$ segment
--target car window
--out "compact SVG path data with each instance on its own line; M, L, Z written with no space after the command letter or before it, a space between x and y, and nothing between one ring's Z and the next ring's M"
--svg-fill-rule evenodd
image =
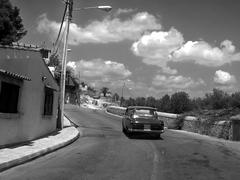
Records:
M143 116L154 116L155 112L154 110L144 109L136 109L134 113L134 115Z

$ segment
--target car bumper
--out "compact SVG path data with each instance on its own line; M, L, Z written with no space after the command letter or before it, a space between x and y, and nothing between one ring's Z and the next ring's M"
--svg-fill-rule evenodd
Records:
M129 128L128 131L131 132L136 132L149 133L159 134L164 133L164 130L156 130L142 129L135 129Z

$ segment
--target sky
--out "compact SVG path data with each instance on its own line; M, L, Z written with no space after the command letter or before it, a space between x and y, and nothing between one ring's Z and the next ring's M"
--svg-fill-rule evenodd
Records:
M120 0L74 0L73 8L93 7L101 5L109 5L114 8L109 13L96 9L74 11L70 29L68 45L69 50L67 61L68 66L72 68L76 76L88 84L97 89L108 87L112 93L117 92L120 96L123 88L124 97L146 97L151 96L160 98L166 94L170 95L176 92L185 91L192 97L202 97L207 93L211 93L214 87L229 93L238 92L240 79L240 20L240 0L234 0ZM60 27L65 5L63 0L11 0L12 4L20 9L20 16L22 17L24 26L28 33L20 42L29 44L33 44L52 49ZM62 57L62 42L58 52Z

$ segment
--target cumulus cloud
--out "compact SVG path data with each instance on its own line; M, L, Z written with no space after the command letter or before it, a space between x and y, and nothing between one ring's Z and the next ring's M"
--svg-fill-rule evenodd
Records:
M162 67L164 72L172 74L176 74L178 72L175 70L171 69L167 66L167 62L171 60L170 57L171 53L178 49L183 43L184 41L182 34L174 28L171 28L168 32L162 31L154 31L148 34L143 35L138 41L134 42L131 49L135 55L143 57L143 62L150 65L155 65L161 67Z
M220 85L230 85L236 83L236 79L235 76L234 76L227 72L220 70L219 70L215 72L214 81L216 83Z
M184 77L180 75L179 76L171 75L173 76L158 75L154 77L153 82L152 82L154 86L160 87L164 89L175 90L182 90L190 88L192 88L196 87L200 85L204 85L205 84L203 80L201 79L196 80L198 81L191 79L193 78L188 77Z
M78 77L80 73L80 76L81 80L84 80L91 83L95 83L96 86L99 83L109 83L117 81L128 78L132 73L126 68L123 64L112 61L105 61L101 59L95 59L89 61L85 60L75 61L77 62L70 61L66 64L70 67L74 69L74 72Z
M231 41L227 40L226 40L221 43L220 47L213 47L206 42L204 41L194 41L196 42L190 41L186 42L183 46L174 52L172 57L174 61L191 61L197 64L198 64L211 67L218 67L223 65L227 63L231 63L233 61L240 61L240 53L234 53L235 51L235 46L233 46Z
M221 46L219 46L223 49L222 50L228 53L234 53L235 49L235 47L230 40L224 40L221 44Z
M56 22L57 21L52 21L48 20L47 15L45 14L41 14L43 15L39 16L38 22L37 29L40 33L44 33L48 34L51 39L51 40L55 41L56 38L59 30L60 28L60 23Z
M76 62L72 61L69 61L67 64L67 66L75 70L77 66L76 67Z
M74 45L78 45L82 43L102 43L119 42L125 40L136 40L146 31L156 29L161 29L161 25L156 18L156 17L146 12L141 12L133 15L129 18L125 20L122 20L117 16L112 17L110 16L105 17L102 21L95 20L90 23L84 27L79 26L75 23L71 23L70 28L69 40L69 44ZM59 29L60 23L53 21L49 20L46 14L40 16L37 28L39 32L49 34L51 38L55 39ZM126 10L120 9L118 14L130 12L132 10Z
M138 56L142 57L142 61L146 64L151 65L155 65L161 67L164 73L173 74L177 73L177 69L172 69L168 66L168 62L193 62L193 63L209 67L219 67L227 63L230 63L234 61L240 61L240 52L235 52L236 48L230 40L225 40L221 42L219 47L215 47L204 41L189 41L185 42L184 38L181 32L172 27L169 31L154 31L150 33L142 35L143 36L133 43L131 49L134 54Z

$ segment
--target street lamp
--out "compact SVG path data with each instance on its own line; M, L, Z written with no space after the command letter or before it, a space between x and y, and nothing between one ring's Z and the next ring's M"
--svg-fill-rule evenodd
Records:
M86 7L73 9L73 11L85 10L90 9L98 9L102 10L106 12L108 12L112 10L112 7L110 6L95 6L93 7Z
M59 127L57 127L61 129L63 128L64 110L65 92L65 88L66 70L67 53L68 49L68 43L69 29L70 23L72 19L73 4L73 0L69 0L65 1L67 9L66 28L64 39L63 56L61 73L60 92L60 114L60 118ZM80 10L91 9L99 9L108 12L113 8L110 6L96 6L94 7L88 7L75 9L74 11Z
M124 81L122 88L122 92L121 96L120 107L122 106L123 100L123 93L125 85L125 83Z
M123 101L124 89L125 85L126 87L125 82L125 80L122 87L122 93L121 97L120 106L122 106ZM128 82L130 82L129 78L127 81Z

